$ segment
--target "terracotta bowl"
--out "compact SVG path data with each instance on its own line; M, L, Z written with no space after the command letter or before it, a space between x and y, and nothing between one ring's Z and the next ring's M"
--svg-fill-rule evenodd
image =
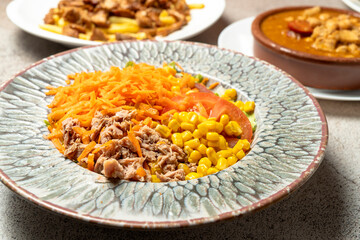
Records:
M254 37L254 56L264 60L282 69L290 74L305 85L311 87L315 88L339 90L349 90L360 89L360 58L350 58L321 56L312 54L287 48L280 45L272 41L262 32L261 27L262 22L269 16L280 12L287 11L311 8L313 6L298 6L296 7L287 7L279 8L267 11L257 16L252 24L252 33ZM360 14L351 11L324 7L320 7L325 10L331 10L351 15L360 18Z

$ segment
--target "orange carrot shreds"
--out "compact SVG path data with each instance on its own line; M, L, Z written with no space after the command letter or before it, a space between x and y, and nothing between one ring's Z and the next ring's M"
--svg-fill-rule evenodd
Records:
M143 122L143 124L149 126L150 127L152 123L152 119L149 117L147 117Z
M131 129L131 131L128 131L128 137L131 142L134 146L135 147L139 157L142 157L142 154L140 144L138 140L138 138L137 140L134 133Z
M109 146L113 143L113 140L110 140L108 141L100 146L100 147L96 148L91 152L94 154L95 154L101 150L103 148L105 148Z
M133 131L137 131L140 130L141 126L139 125L135 125L132 129Z
M65 150L65 149L59 138L55 138L51 139L51 140L54 145L59 151L59 152L63 154Z
M90 171L94 171L94 163L95 165L94 160L94 154L90 153L88 156L87 167Z
M63 134L62 132L58 130L55 130L53 131L45 137L50 140L56 138L60 138L64 135Z
M170 90L174 86L178 87L183 91L192 89L195 81L194 77L186 73L175 77L174 71L167 71L170 66L159 68L144 63L140 63L123 69L116 67L111 67L109 71L102 72L102 71L76 73L68 76L68 80L72 80L69 85L58 87L49 87L48 95L54 95L54 100L47 106L52 109L48 117L50 123L60 129L62 121L70 117L79 120L81 127L90 127L92 118L98 110L103 114L114 114L119 111L124 107L135 107L141 104L146 104L147 108L140 120L149 117L160 120L161 118L159 112L166 108L177 105L176 103L169 100L178 95ZM165 102L160 99L167 99Z
M93 149L96 145L96 143L97 142L93 141L91 142L85 147L83 151L77 159L79 161L87 156Z
M136 171L136 174L141 177L145 177L146 175L146 173L143 167L139 167Z
M212 84L207 88L211 90L213 89L219 85L219 82L216 82Z

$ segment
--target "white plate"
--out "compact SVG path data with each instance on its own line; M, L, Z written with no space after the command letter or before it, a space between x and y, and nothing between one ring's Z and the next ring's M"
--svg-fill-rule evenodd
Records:
M56 7L59 1L60 0L14 0L8 4L6 11L9 18L13 23L23 30L36 36L43 38L69 46L75 47L100 44L99 42L93 41L83 40L46 31L39 28L39 24L43 24L43 19L50 8ZM206 6L202 9L197 9L191 10L191 14L192 20L180 30L160 39L169 40L180 40L189 38L201 33L208 28L218 20L222 14L225 8L225 0L187 0L187 3L202 3Z
M360 0L343 0L344 3L349 7L354 10L358 12L360 12Z
M218 46L223 48L227 48L233 50L244 53L244 54L249 56L253 56L253 37L251 33L251 24L255 17L250 17L238 21L230 25L223 30L220 34L218 40ZM360 101L360 90L345 91L339 90L324 90L307 87L314 96L319 99L335 100L348 101Z

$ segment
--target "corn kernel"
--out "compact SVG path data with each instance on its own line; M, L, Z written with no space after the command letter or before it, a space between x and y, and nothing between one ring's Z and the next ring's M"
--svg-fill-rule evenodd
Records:
M235 103L235 107L236 105L240 110L244 110L244 103L243 102L239 100L240 101L236 101Z
M193 150L190 154L189 159L190 157L193 161L198 162L198 160L200 160L202 156L200 152L196 150Z
M219 137L219 148L222 150L226 150L228 148L228 144L225 138L221 135Z
M242 150L244 145L243 142L244 141L239 140L235 145L233 148L233 153L235 154L241 150Z
M217 164L218 156L217 158L216 151L215 152L214 148L210 147L208 149L207 147L206 154L207 156L214 166Z
M202 135L206 135L207 131L208 133L208 128L206 124L206 120L205 122L203 122L197 125L197 128Z
M183 147L183 139L181 133L174 133L173 135L172 133L171 139L173 144L174 144L181 148Z
M180 125L183 130L187 130L193 132L195 129L195 125L191 123L186 122L182 122L181 125Z
M151 128L157 128L155 127L159 125L159 123L155 121L154 121L152 121L151 126Z
M161 180L155 175L151 175L151 182L161 182Z
M237 122L235 121L230 121L224 128L225 133L230 136L240 136L242 132L241 128Z
M200 131L199 129L195 129L193 133L193 137L195 138L199 138L199 139L203 136Z
M227 159L222 157L220 158L219 158L215 167L220 170L223 170L228 167Z
M204 122L208 119L205 117L200 115L198 121L200 123Z
M198 163L199 165L203 164L207 166L208 168L211 167L212 163L209 158L205 157L204 157L200 159Z
M249 101L245 103L244 106L244 111L248 113L253 112L255 108L255 103L253 101Z
M150 171L152 175L156 175L156 172L159 173L163 172L162 171L161 166L160 168L157 164L153 164L150 168Z
M221 98L227 101L231 101L232 100L229 96L224 94L224 95L221 96Z
M177 112L175 112L172 117L172 119L174 119L178 121L179 123L180 119L179 121L180 117L179 119L179 113Z
M250 144L247 139L243 139L242 141L243 145L243 149L246 151L250 149Z
M231 99L236 99L237 95L237 93L235 89L228 89L226 90L225 90L224 94L226 95Z
M196 138L185 142L184 145L184 146L188 146L193 149L197 149L200 145L200 140Z
M180 92L180 87L178 86L172 86L171 89L172 92Z
M207 120L209 121L204 122L205 126L207 127L208 131L214 131L216 128L216 121L212 120Z
M182 122L187 122L188 120L188 113L186 112L180 112L179 115L179 121Z
M197 167L197 173L204 175L208 174L207 173L207 171L209 167L207 167L207 166L203 164L199 164Z
M219 134L215 132L208 132L206 135L206 139L210 141L218 141L219 139Z
M192 148L188 146L184 146L184 149L185 153L189 154L194 150Z
M222 116L221 114L220 121L219 122L225 126L229 123L230 119L228 115L227 114L223 114Z
M210 167L209 169L208 167L207 174L208 175L213 174L219 171L219 170L214 167Z
M233 156L233 154L232 150L222 150L217 152L217 156L220 158L221 157L227 158L231 156L232 154Z
M237 158L235 156L231 156L227 158L227 159L228 166L230 166L236 163L237 162Z
M177 167L179 169L183 169L185 173L185 175L189 174L190 173L190 169L189 166L184 163L179 163Z
M166 138L170 137L171 133L171 130L166 126L162 125L158 124L160 125L157 125L155 129L162 137Z
M191 172L185 176L185 180L190 180L202 177L202 175L198 173L194 172Z
M215 125L215 132L220 133L223 131L224 125L222 123L218 122L216 122Z
M197 114L194 112L190 112L188 115L188 121L193 124L196 125L198 122L199 118L198 114Z
M206 139L202 138L200 139L200 143L205 145L206 147L208 142Z
M181 133L183 140L183 142L185 142L193 138L193 136L191 132L189 131L185 131Z
M190 88L194 88L195 86L195 78L191 77L190 79L189 77L188 86Z
M212 141L208 140L208 144L207 142L208 147L218 148L219 146L219 141Z
M236 157L240 160L245 156L245 154L243 150L240 150L240 151L236 153Z
M206 149L207 149L206 145L202 144L201 143L197 149L202 155L205 155L206 153Z
M174 132L177 132L180 127L180 123L175 119L173 119L168 123L168 127Z

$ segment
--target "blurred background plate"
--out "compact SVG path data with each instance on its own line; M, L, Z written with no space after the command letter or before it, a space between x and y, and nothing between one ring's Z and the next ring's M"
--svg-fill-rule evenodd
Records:
M360 12L360 0L343 0L344 3L349 7L354 10L358 12Z
M76 47L90 45L97 45L101 42L84 40L46 31L39 28L39 24L43 24L43 20L49 9L57 6L59 0L14 0L8 4L6 11L9 18L13 23L23 30L33 35L59 43L72 47ZM187 4L198 3L202 3L206 6L202 9L197 9L191 10L191 21L181 29L165 37L159 37L159 39L170 40L184 40L199 34L204 31L216 22L220 18L224 11L225 7L225 0L187 0Z
M219 36L218 41L218 46L220 47L229 49L243 53L249 56L253 56L253 37L251 31L251 25L255 17L250 17L238 21L233 23L224 29ZM329 90L319 89L307 87L310 91L316 98L330 100L353 101L360 101L360 90Z

